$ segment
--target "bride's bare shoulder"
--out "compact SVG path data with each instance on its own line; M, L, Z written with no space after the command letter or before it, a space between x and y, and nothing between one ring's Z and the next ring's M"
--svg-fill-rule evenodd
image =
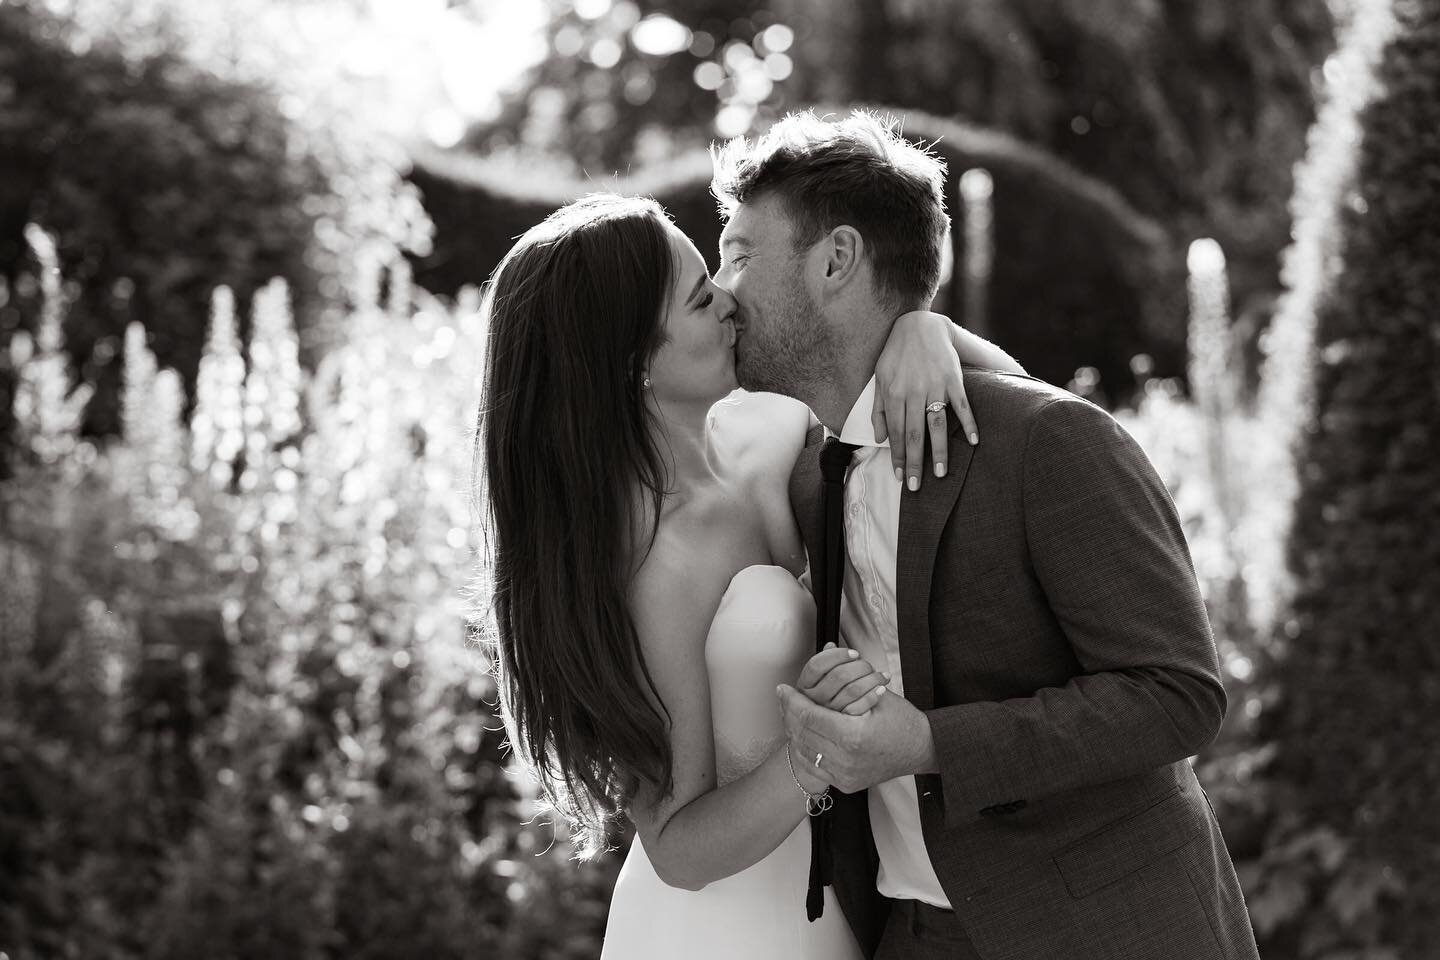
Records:
M763 467L783 465L788 469L803 446L807 432L817 422L809 408L803 403L793 398L778 394L737 389L710 409L711 428L724 448L745 461Z

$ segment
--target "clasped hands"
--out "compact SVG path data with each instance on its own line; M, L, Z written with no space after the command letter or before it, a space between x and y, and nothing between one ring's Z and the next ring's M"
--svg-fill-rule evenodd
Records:
M928 719L903 697L888 689L889 675L875 669L855 651L830 644L813 656L802 670L795 687L782 684L777 688L796 776L808 793L819 793L832 784L845 793L853 793L896 777L927 771L934 761Z

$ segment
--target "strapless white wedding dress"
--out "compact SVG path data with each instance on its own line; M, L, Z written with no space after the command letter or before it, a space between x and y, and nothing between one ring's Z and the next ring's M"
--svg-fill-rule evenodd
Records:
M803 820L775 851L747 869L693 892L668 886L657 876L637 836L632 844L613 891L602 960L734 960L859 960L861 955L831 889L827 888L823 916L812 924L806 919L805 900L810 858L810 827ZM720 602L706 640L718 783L723 786L755 768L785 736L775 691L777 683L793 683L814 648L814 605L811 596L786 569L776 566L750 566L735 575Z

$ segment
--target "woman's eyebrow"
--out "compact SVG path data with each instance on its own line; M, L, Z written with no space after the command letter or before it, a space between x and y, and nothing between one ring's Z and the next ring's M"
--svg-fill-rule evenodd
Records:
M707 279L707 274L702 273L696 281L685 301L687 305L693 302L698 293Z

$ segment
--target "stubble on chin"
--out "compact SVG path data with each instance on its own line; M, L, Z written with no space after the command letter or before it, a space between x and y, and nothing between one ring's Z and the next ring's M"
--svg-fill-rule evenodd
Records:
M743 359L737 355L735 371L739 386L747 391L754 392L771 392L787 394L786 384L783 377L779 376L773 365L753 356Z
M818 325L809 329L804 337L790 336L779 338L780 342L747 344L749 349L737 352L735 371L739 386L750 392L770 392L808 401L818 385L823 383L834 367L834 346L823 327Z
M743 334L746 339L737 345L735 372L740 386L748 391L776 393L808 401L817 384L824 382L834 368L837 352L831 333L815 303L804 290L799 275L792 278L788 296L772 310L761 313L763 321ZM763 336L757 336L757 327L765 332Z

